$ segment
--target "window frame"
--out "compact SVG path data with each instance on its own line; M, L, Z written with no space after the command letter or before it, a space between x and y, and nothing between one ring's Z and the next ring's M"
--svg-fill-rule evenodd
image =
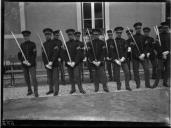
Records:
M81 17L82 27L81 27L83 32L84 28L85 30L84 25L84 21L87 20L91 20L92 23L91 26L92 29L95 28L95 20L98 20L99 19L103 21L103 23L102 28L104 32L106 28L106 24L105 21L106 23L105 19L106 21L105 17L106 19L105 13L106 9L105 11L105 4L107 3L103 2L81 2ZM88 3L91 4L91 19L84 19L84 15L83 13L84 9L83 11L83 5L84 3ZM101 3L102 5L102 18L95 18L95 3Z

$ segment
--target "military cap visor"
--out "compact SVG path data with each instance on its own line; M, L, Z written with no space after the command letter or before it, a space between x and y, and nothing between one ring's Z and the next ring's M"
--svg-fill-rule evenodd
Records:
M142 23L140 22L138 22L133 25L134 27L134 28L138 26L142 26Z
M129 32L133 33L133 30L131 28L130 30L126 30L126 33L131 33Z
M76 31L73 29L68 29L67 28L66 33L74 33Z
M124 28L122 27L117 27L113 30L117 32L122 32Z
M162 29L163 27L162 26L158 26L158 29Z
M53 31L54 36L55 34L59 34L60 30L55 30L57 31Z
M75 32L74 35L81 35L81 32Z
M27 36L31 34L31 32L27 30L23 31L22 32L23 36Z
M145 32L150 32L152 30L148 27L144 27L143 30Z
M100 32L100 30L98 29L93 29L92 32L92 34L97 34L95 33L99 34Z
M107 33L113 33L112 30L108 30Z
M167 26L168 26L170 25L166 22L162 22L160 25L164 27Z
M54 31L50 28L45 28L44 30L43 28L43 33L46 34L50 34Z

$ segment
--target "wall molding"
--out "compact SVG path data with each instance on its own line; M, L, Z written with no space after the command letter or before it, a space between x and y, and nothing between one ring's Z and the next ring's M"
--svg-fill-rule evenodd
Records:
M81 24L82 20L81 17L82 19L81 14L81 3L79 2L76 3L77 15L77 30L80 31L82 30L82 25Z
M166 19L166 3L164 2L162 3L161 4L161 22L164 22Z
M105 24L106 30L109 30L110 28L110 23L109 10L109 2L105 2Z

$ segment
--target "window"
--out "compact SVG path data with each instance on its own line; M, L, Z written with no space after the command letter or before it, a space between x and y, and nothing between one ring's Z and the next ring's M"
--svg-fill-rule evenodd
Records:
M105 26L104 11L104 3L102 2L83 2L81 8L82 6L82 26L83 34L85 34L85 33L87 29L87 28L91 30L91 29L96 28L100 29L103 32L105 30Z

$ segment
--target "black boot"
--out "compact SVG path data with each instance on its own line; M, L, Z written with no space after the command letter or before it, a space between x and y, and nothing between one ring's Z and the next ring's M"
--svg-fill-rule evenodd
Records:
M31 91L30 90L27 94L27 96L32 95L34 93Z
M103 85L103 89L105 92L109 92L108 88L106 84Z
M121 84L117 84L117 90L121 90Z
M168 87L170 86L166 83L168 82L163 82L163 86Z
M85 94L87 93L83 90L81 90L80 93Z
M52 91L49 91L45 94L48 95L53 93L53 89Z
M127 85L126 90L131 91L132 91L132 90L129 85L128 87Z
M39 97L38 93L35 93L35 97Z
M95 92L98 92L99 90L100 89L95 89L94 93Z
M55 91L54 96L57 96L58 94L58 92L56 92Z
M71 90L70 93L71 94L75 93L77 91L75 90Z
M156 80L155 81L153 85L152 88L156 88L158 86L159 80L158 79Z

